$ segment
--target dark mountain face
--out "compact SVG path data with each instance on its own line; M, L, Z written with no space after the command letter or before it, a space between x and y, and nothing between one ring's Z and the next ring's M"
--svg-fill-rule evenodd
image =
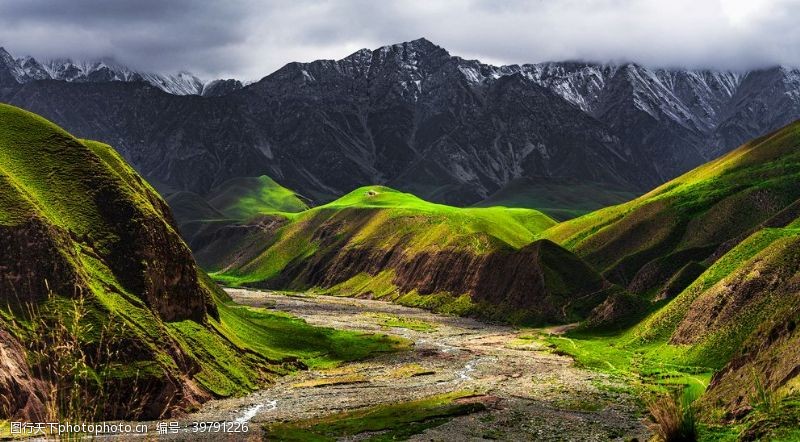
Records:
M226 95L243 88L243 84L239 80L233 79L227 79L223 80L221 79L212 81L204 85L200 94L205 97L218 97Z
M62 81L13 82L13 73L0 67L0 98L49 117L78 135L111 143L164 193L185 189L201 194L232 177L267 175L317 201L325 201L364 184L386 184L437 201L466 205L480 201L519 178L556 177L603 183L637 192L661 183L742 143L800 116L800 71L780 68L744 73L650 69L633 64L614 66L569 62L497 67L455 57L425 39L375 49L361 50L343 59L289 64L254 84L240 89L236 83L219 84L226 91L222 97L175 96L142 82L67 83Z

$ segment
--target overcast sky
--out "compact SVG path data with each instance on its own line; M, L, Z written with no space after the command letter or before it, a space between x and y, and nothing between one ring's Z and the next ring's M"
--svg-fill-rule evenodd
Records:
M425 37L456 55L497 64L521 63L573 59L604 61L634 61L649 65L741 69L774 64L800 65L800 0L426 0L404 1L378 0L275 0L271 1L241 0L216 1L184 0L1 0L0 5L0 44L17 57L28 54L43 58L65 56L84 58L108 56L138 69L161 72L192 71L206 78L233 77L247 80L258 79L292 61L341 58L363 47L370 48Z

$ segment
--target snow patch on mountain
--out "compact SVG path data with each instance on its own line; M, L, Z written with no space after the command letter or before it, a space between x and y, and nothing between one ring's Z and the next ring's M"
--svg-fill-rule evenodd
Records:
M217 80L206 83L196 76L188 72L164 75L150 72L137 71L118 63L111 59L89 60L75 60L67 58L52 59L41 62L30 56L16 58L0 47L0 68L6 69L17 83L22 84L39 80L57 80L69 82L146 82L157 88L174 95L202 95L207 86L215 84L214 90L216 95L241 89L241 83L235 80L236 83L229 83L223 88L216 84Z

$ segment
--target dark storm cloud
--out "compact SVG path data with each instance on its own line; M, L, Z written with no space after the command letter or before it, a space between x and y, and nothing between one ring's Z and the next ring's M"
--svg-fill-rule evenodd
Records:
M495 63L518 63L571 59L607 61L629 60L659 66L717 67L735 69L774 64L800 65L800 29L794 22L800 14L800 0L504 0L455 0L379 1L357 0L193 1L7 0L0 2L0 43L17 55L95 57L110 56L140 69L163 71L192 70L208 77L231 76L255 80L290 61L308 61L320 58L340 58L362 47L371 48L424 36L458 55Z

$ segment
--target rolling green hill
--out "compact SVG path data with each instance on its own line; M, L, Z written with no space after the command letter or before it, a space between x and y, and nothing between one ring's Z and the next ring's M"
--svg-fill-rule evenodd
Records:
M797 133L800 127L796 124L769 135L753 141L726 155L661 186L631 202L611 207L562 223L542 235L562 245L585 259L612 281L625 286L633 293L666 296L678 293L711 262L759 228L764 223L800 198L800 154L797 150Z
M782 129L748 143L733 152L692 171L631 202L601 210L558 225L542 234L584 258L611 280L628 287L629 295L610 298L593 312L588 323L595 327L620 327L624 330L614 333L585 330L573 333L569 344L562 347L590 366L601 359L612 362L616 369L637 371L642 376L661 378L661 382L694 385L708 375L709 385L699 402L707 422L727 422L734 433L742 430L754 438L774 438L800 423L800 333L797 329L800 313L800 121Z
M382 336L370 336L312 327L300 320L260 309L237 306L197 267L188 248L177 234L167 204L106 144L77 139L38 116L7 105L0 105L0 337L4 343L0 372L14 374L0 377L0 419L35 421L115 419L150 419L173 415L210 398L242 394L265 385L276 376L308 366L330 365L403 345L399 341Z
M328 204L299 213L262 218L246 226L239 226L206 245L215 252L207 254L207 248L197 249L198 257L215 256L221 259L203 259L215 273L213 277L227 284L302 290L312 289L332 294L380 298L445 312L480 315L485 317L529 323L558 322L580 318L592 307L603 300L608 286L602 278L577 258L549 241L536 241L536 235L556 223L544 214L531 209L485 208L458 208L427 202L412 195L381 186L368 186L356 190Z
M272 212L299 212L308 208L305 202L292 191L280 185L267 176L248 178L237 178L229 180L212 190L207 199L210 205L216 208L230 219L248 219L257 215Z
M235 178L219 185L204 197L191 192L182 191L169 194L166 199L174 213L181 235L194 251L203 248L204 243L196 244L195 239L199 237L211 237L224 227L239 225L255 218L275 214L300 212L309 208L302 198L290 190L283 187L267 176L259 177Z

